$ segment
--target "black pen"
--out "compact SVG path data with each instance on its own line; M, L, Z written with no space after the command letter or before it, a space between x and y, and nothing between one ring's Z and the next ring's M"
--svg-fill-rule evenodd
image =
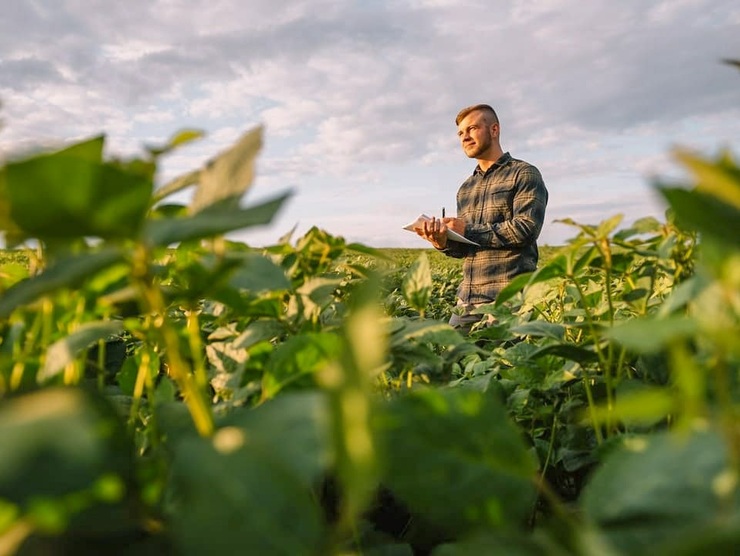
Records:
M445 216L445 209L446 208L442 207L442 218L446 217Z

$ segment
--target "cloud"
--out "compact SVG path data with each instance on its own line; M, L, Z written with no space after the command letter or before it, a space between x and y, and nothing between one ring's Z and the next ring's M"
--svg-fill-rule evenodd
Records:
M0 20L0 98L5 129L0 130L0 151L11 152L54 141L67 141L106 131L110 150L134 154L145 143L163 141L179 127L198 127L208 132L208 138L173 154L163 163L162 180L197 167L244 131L264 123L265 142L252 195L266 195L277 188L292 187L298 192L276 226L286 229L298 220L337 226L337 232L374 240L407 242L416 238L394 235L399 222L415 216L425 206L452 205L456 188L473 167L458 149L453 120L460 107L479 102L492 103L501 115L503 148L541 168L551 192L551 213L591 219L601 211L653 211L646 182L651 174L672 171L667 149L677 143L710 151L719 142L731 145L740 134L737 72L719 60L738 56L736 38L740 9L732 0L594 1L586 3L569 0L514 2L419 0L344 2L331 0L275 2L252 0L246 5L235 0L131 0L123 5L99 0L6 0ZM590 200L582 204L569 203L574 195ZM613 195L614 187L630 195Z

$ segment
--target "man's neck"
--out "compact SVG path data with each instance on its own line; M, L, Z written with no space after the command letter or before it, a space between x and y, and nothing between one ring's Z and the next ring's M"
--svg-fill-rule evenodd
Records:
M487 153L481 158L476 159L479 167L484 173L500 159L503 154L503 150L499 148L495 151L491 153Z

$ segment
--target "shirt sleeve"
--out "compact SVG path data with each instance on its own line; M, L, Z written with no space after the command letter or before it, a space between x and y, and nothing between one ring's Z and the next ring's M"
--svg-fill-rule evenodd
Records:
M542 229L548 197L548 193L540 172L535 167L531 166L520 171L517 177L512 207L512 217L503 221L477 224L470 224L466 226L465 236L483 247L495 248L516 247L523 246L537 239ZM459 242L457 246L464 247Z

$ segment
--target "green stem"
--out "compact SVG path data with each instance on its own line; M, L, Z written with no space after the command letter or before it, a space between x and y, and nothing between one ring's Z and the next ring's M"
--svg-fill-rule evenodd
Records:
M152 324L160 338L164 347L165 356L168 363L168 372L178 386L181 392L198 432L203 436L212 436L215 427L211 407L205 392L199 386L198 382L181 354L178 336L167 315L167 308L160 289L153 281L148 271L151 254L145 246L140 245L136 253L134 263L134 279L147 314L153 315Z

